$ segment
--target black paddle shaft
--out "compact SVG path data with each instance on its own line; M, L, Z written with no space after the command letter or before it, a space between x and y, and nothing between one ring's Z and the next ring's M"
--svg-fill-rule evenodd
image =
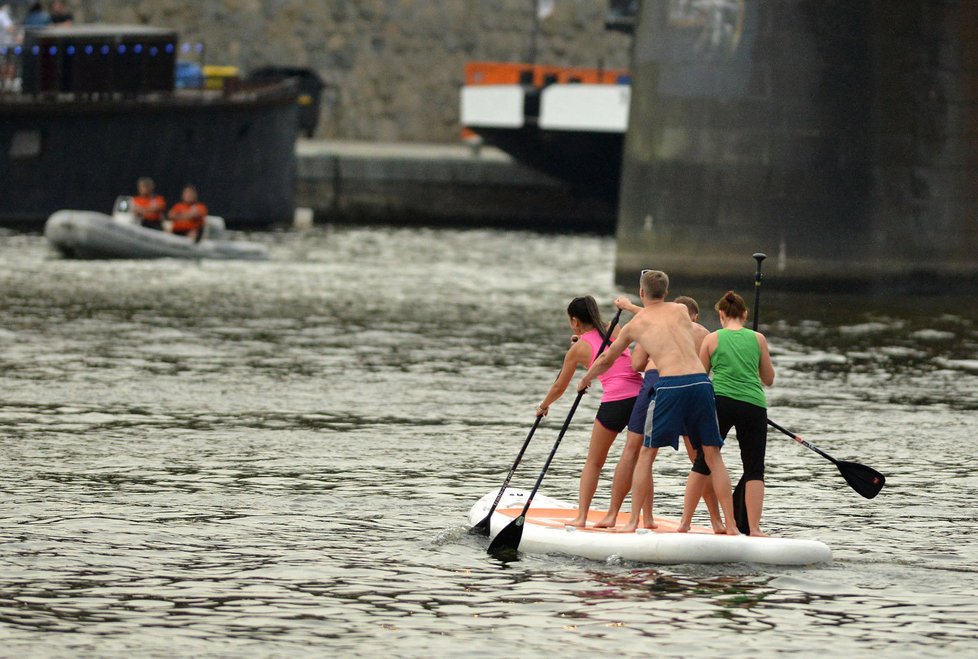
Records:
M524 454L536 430L540 424L543 416L539 414L536 418L519 452L492 505L485 517L475 525L469 529L469 534L479 534L488 536L491 516L497 507L509 483L521 461Z
M768 419L768 424L807 448L812 450L835 464L848 485L862 496L868 499L874 498L882 489L886 481L885 476L879 472L867 466L857 463L837 460L822 450L806 441L801 437L776 423Z
M759 319L759 304L760 290L762 278L762 262L767 256L763 253L758 252L753 254L753 257L756 261L755 288L753 325L752 328L755 333L758 329Z
M519 516L500 531L489 545L487 553L497 555L507 555L516 552L519 546L526 514L544 478L575 413L578 406L587 390L583 390L578 393L541 472ZM607 332L596 354L595 359L602 354L606 347L610 344L613 331L617 325L621 314L620 308L608 328Z
M750 529L746 504L746 481L743 474L737 484L732 495L733 499L735 521L739 531L745 535L749 535ZM752 329L757 333L759 324L759 304L762 275L762 262L766 258L766 254L758 252L752 255L756 262L754 308Z
M512 521L497 534L488 547L487 553L500 557L512 557L518 549L521 539L526 514L537 491L551 463L574 414L586 391L581 391L577 395L543 468L519 516Z
M781 426L768 418L767 422L770 426L778 430L802 445L817 453L835 464L839 464L840 462L822 450L806 441L800 436Z
M469 529L469 534L480 534L488 537L490 530L490 521L493 513L498 506L505 491L508 486L511 479L520 463L525 452L536 430L542 421L543 415L537 415L533 424L518 454L493 503L485 517Z
M885 476L876 470L858 463L837 460L822 450L806 441L801 437L767 418L767 424L776 429L835 464L846 481L853 489L865 498L873 498L879 493L885 483ZM762 261L766 258L765 254L759 252L752 255L757 264L755 279L755 292L753 326L754 331L758 331L759 317L759 297L762 278L761 267ZM746 522L746 509L744 505L745 482L742 478L734 492L735 508L738 526L743 533Z

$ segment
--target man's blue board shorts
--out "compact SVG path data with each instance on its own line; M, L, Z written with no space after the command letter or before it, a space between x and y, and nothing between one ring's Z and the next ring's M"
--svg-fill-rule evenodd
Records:
M705 374L690 374L686 375L660 377L655 387L655 395L648 408L643 446L653 448L671 446L677 450L680 435L687 434L694 449L699 450L703 445L721 447L724 443L719 431L716 413L714 392L711 381Z
M659 379L657 370L653 369L645 372L642 387L637 398L627 425L629 431L639 434L644 434L645 430L647 413L651 402L655 395L654 388Z

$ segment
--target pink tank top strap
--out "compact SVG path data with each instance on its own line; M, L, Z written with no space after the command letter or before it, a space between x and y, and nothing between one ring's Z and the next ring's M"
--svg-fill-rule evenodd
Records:
M595 329L581 335L580 338L588 343L591 347L591 356L588 363L588 368L592 365L598 354L599 349L603 342L603 336Z
M603 392L601 402L608 402L627 399L638 395L642 385L642 376L631 369L631 357L630 350L626 348L611 367L597 378L601 383ZM592 365L603 341L601 334L596 330L592 330L581 335L581 339L586 341L592 348L588 366Z

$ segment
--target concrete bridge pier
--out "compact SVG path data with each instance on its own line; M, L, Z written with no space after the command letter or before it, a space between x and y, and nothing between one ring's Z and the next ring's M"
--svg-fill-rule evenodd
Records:
M632 101L624 158L617 240L616 279L631 285L641 268L656 267L684 285L738 286L753 273L752 252L767 252L766 270L787 290L922 290L978 283L978 3L937 0L749 0L695 4L676 0L644 0L636 26Z

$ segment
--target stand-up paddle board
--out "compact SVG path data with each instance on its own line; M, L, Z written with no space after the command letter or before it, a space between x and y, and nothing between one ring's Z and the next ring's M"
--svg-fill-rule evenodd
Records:
M830 562L832 557L830 547L816 540L717 535L709 528L694 525L688 533L675 533L678 521L656 516L657 529L640 529L634 533L616 532L612 529L595 529L592 524L606 515L604 511L590 510L587 529L566 526L577 514L576 505L538 494L527 512L519 550L528 553L572 555L602 561L615 557L632 561L663 564L702 563L756 563L786 565L805 565ZM490 520L490 535L491 539L520 514L530 493L522 490L507 489ZM499 491L493 490L481 498L469 511L469 523L475 525L486 517ZM626 524L628 514L620 514L617 523L619 529Z

